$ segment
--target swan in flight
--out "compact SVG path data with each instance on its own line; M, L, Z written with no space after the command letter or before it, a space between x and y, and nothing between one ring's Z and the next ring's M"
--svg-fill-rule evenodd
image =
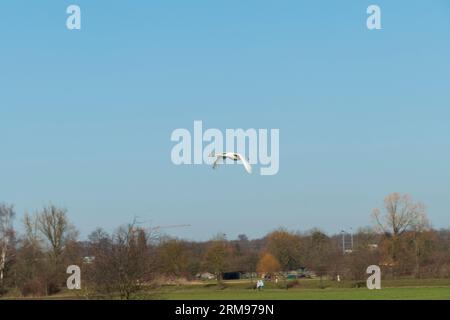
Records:
M250 174L252 173L252 168L250 164L241 154L230 152L225 152L221 153L217 153L219 154L212 153L211 152L210 157L215 157L216 159L213 164L213 169L216 169L219 164L224 162L225 159L228 158L234 161L236 161L240 160L244 166L245 170Z

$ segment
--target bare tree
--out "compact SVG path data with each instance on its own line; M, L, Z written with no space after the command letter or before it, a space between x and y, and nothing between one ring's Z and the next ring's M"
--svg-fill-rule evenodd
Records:
M151 284L153 268L152 261L150 254L151 246L151 241L154 240L154 236L150 231L137 227L135 222L128 225L120 227L111 237L103 232L97 232L90 237L93 242L91 251L95 258L91 270L90 278L95 287L98 292L107 294L112 296L118 293L121 299L129 299L146 285Z
M408 230L422 230L428 227L428 221L426 216L425 207L422 203L413 201L409 194L402 195L399 193L392 193L385 198L384 203L385 212L383 216L380 209L374 209L372 215L374 217L376 224L376 230L383 233L387 236L397 237Z
M33 217L27 216L25 221L27 230L29 228L28 236L32 242L28 243L29 247L28 254L38 253L39 245L42 240L46 241L49 249L44 251L44 257L34 263L42 270L39 273L40 282L44 287L44 291L45 295L59 291L65 280L65 268L67 267L65 259L68 245L74 243L77 236L77 232L75 228L69 221L67 215L67 210L63 208L59 208L51 204L44 208Z
M51 248L52 258L58 261L62 253L67 242L75 239L77 235L77 231L75 229L70 223L67 217L67 209L59 208L53 205L45 206L42 212L38 213L37 218L37 225L38 229L49 243Z
M12 205L8 205L4 203L0 203L0 284L2 284L4 276L4 273L8 256L8 250L10 245L10 241L13 233L12 222L15 215L14 207Z
M15 284L24 296L31 295L39 296L48 294L49 293L46 276L48 269L46 265L46 256L42 248L42 242L37 225L37 219L27 214L26 213L23 222L23 228L25 233L21 238L17 250L16 260L13 267L15 276Z
M425 207L422 203L413 201L409 194L402 195L399 193L392 193L385 198L384 203L384 214L378 209L373 210L372 215L375 221L375 230L384 235L382 242L387 251L387 257L384 262L394 267L393 270L395 276L404 269L402 261L406 259L406 254L404 249L406 246L408 232L420 233L428 229L428 222L426 214ZM400 259L402 254L404 259ZM417 261L417 266L420 264Z

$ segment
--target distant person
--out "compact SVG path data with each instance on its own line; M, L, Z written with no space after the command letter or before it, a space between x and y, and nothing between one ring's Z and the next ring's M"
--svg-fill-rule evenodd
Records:
M258 291L259 291L264 288L264 282L262 280L258 280L257 283L257 287Z

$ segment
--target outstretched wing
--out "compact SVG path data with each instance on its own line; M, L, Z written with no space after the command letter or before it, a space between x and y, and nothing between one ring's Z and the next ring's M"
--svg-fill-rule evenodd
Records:
M223 158L218 156L217 157L215 161L214 160L213 167L211 168L215 169L217 168L219 164L223 163L223 160L222 162Z
M252 168L250 164L241 154L237 154L237 155L239 159L243 164L246 171L250 174L252 173Z

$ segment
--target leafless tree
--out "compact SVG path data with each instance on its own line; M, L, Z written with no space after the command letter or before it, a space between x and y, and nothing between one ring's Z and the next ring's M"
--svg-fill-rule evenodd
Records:
M48 277L47 274L48 269L47 264L47 257L43 251L42 240L37 225L37 221L35 217L25 214L23 221L23 228L25 232L23 236L19 240L16 251L16 258L13 267L13 271L15 278L14 282L17 287L24 296L32 295L37 296L46 295L51 291L47 282Z
M8 256L8 250L10 245L10 241L13 233L12 221L15 215L14 207L12 205L8 205L4 203L0 203L0 284L2 284L4 277L4 273Z
M407 258L406 250L408 239L408 233L413 232L415 241L418 239L417 234L422 233L427 230L429 225L426 213L425 207L422 203L413 201L410 195L407 194L403 195L399 193L392 193L385 198L384 203L384 214L378 209L373 210L372 215L375 221L375 230L384 235L382 243L387 253L383 262L392 266L393 275L396 276L405 272L404 263ZM419 268L419 260L417 259L417 268ZM415 250L418 258L418 249Z
M128 225L120 227L111 237L103 232L97 232L90 237L94 241L91 251L95 258L90 273L90 278L95 287L98 292L107 294L112 296L116 294L120 295L121 299L129 299L145 286L151 284L153 268L151 256L151 243L154 239L155 235L148 230L136 226L135 222Z
M422 203L413 201L409 194L402 195L399 193L392 193L385 198L384 203L384 208L385 212L383 216L380 209L374 209L372 215L376 223L376 230L383 233L388 236L396 237L408 230L415 230L419 231L428 228L428 221L426 215L425 207Z
M77 230L72 226L67 217L67 210L63 208L59 208L53 205L50 205L43 208L41 212L37 214L37 225L38 229L49 243L51 250L52 258L58 261L62 254L65 246L68 242L75 239L77 235Z

